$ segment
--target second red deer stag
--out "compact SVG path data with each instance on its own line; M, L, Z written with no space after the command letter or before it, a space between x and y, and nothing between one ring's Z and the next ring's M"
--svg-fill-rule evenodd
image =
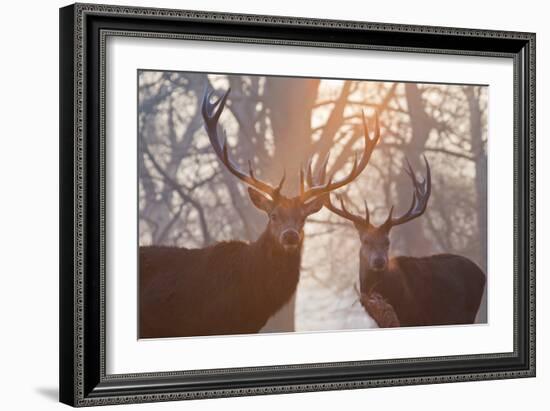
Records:
M256 178L249 161L248 173L242 171L229 157L225 134L217 124L229 94L229 90L220 98L212 103L213 91L205 93L202 103L202 113L210 143L220 161L230 173L249 186L248 193L253 204L268 215L269 220L265 230L255 242L230 241L218 243L202 249L192 249L156 246L140 247L140 337L166 337L256 333L289 300L296 290L299 278L302 246L304 234L303 228L306 218L322 209L326 194L353 181L365 168L379 137L379 131L377 126L374 139L370 138L364 121L365 147L359 163L356 155L350 174L338 181L331 179L325 184L318 185L306 184L304 172L300 172L300 195L293 198L280 194L285 178L275 187Z
M411 206L401 217L393 218L393 206L386 220L381 226L375 226L370 221L368 205L365 200L365 216L359 216L348 211L342 198L340 198L341 209L336 207L327 195L326 208L353 223L357 231L361 242L360 255L360 288L361 302L365 308L382 327L395 326L417 326L473 323L480 305L486 281L486 277L482 270L472 261L462 256L450 254L441 254L424 257L412 257L402 256L389 258L390 229L419 217L425 212L431 192L431 173L429 164L424 157L427 173L425 179L418 181L408 161L406 170L412 181L414 191ZM320 171L319 183L324 181L324 167ZM308 174L308 181L313 180Z

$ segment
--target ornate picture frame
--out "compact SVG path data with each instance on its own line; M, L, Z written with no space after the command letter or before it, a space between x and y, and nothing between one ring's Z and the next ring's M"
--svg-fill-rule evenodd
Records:
M345 389L528 377L535 377L535 34L531 33L298 18L84 4L76 4L60 9L60 401L73 406L83 406ZM407 358L299 363L244 367L171 370L167 371L112 374L106 370L107 343L106 266L109 250L105 240L110 221L106 211L108 151L106 141L106 92L109 82L106 60L107 40L113 37L208 41L234 44L251 44L345 50L362 50L442 56L473 56L511 61L513 68L513 163L513 175L501 179L513 178L513 216L508 223L513 227L513 345L512 351Z

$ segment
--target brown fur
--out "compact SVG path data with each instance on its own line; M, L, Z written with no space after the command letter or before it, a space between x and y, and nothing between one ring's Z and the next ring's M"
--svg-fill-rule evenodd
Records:
M140 292L139 304L140 314L139 337L147 338L254 333L259 331L269 318L290 299L296 289L299 277L301 246L294 251L287 252L266 232L256 242L249 244L238 241L223 242L203 249L190 249L170 247L140 247Z
M368 264L362 264L360 276L361 292L367 294L373 291L380 294L394 309L401 326L415 326L461 324L469 324L474 323L481 301L486 282L486 276L480 268L470 260L461 256L449 254L441 254L419 258L409 257L398 257L391 259L385 271L375 271L368 268Z

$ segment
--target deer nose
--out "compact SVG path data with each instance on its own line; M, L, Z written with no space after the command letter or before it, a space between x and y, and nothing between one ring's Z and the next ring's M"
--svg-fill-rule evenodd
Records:
M373 262L373 265L375 269L381 269L384 267L385 263L385 259L381 257L376 257Z
M300 240L299 234L294 230L285 230L282 234L282 243L285 245L298 245Z

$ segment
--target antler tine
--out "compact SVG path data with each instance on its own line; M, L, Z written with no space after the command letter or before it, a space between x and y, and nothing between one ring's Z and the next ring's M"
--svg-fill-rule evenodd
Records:
M272 194L271 195L272 199L274 200L279 196L283 186L286 179L286 169L283 170L283 175L277 187L274 189Z
M426 177L424 180L424 194L429 197L431 193L431 170L429 164L424 154L423 157L427 172L426 173Z
M304 170L303 166L301 163L299 172L300 182L300 197L302 197L303 196L305 191Z
M255 178L253 169L251 160L248 160L249 174L252 179L254 179Z
M309 159L305 168L305 180L308 186L311 187L315 185L313 181L312 170L312 158L309 158ZM302 197L305 191L300 193L301 197Z
M364 131L364 138L365 144L360 162L357 161L358 155L355 153L353 166L349 174L344 178L338 181L333 182L333 174L327 183L320 186L312 187L302 196L304 202L310 199L340 188L354 180L365 168L369 161L373 151L380 138L380 133L378 117L378 112L375 113L375 134L373 139L370 138L364 111L362 111L362 120Z
M366 225L370 225L370 215L368 206L367 201L368 200L364 199L365 217L365 223Z
M312 189L317 187L321 187L325 185L326 172L326 168L330 157L330 152L328 152L323 160L318 167L317 175L314 179L313 174L313 166L312 168L313 159L311 156L309 159L305 171L305 181L310 190L306 191L305 189L304 180L304 171L301 167L300 174L300 197L304 202L308 199L304 196Z
M337 208L332 202L329 195L327 195L327 200L325 201L325 205L329 210L343 218L353 222L353 223L361 225L365 225L365 219L363 217L354 214L348 211L346 207L342 196L337 196L338 200L339 198L341 208ZM368 224L367 220L366 224Z
M327 153L324 160L321 164L319 171L319 181L324 182L326 178L326 171L328 163L330 156L330 152L327 152Z
M422 181L418 181L408 159L406 159L407 166L405 170L412 180L414 190L411 204L408 210L401 216L397 218L392 218L393 205L386 221L383 225L386 229L390 229L391 227L405 223L420 216L425 212L431 192L431 172L429 164L425 156L423 156L426 168L426 176Z
M336 195L340 202L341 208L337 208L332 202L329 193L324 202L325 207L336 214L346 219L358 224L364 224L369 225L369 212L367 202L368 201L364 200L365 210L365 217L363 218L348 211L344 203L343 197L339 195ZM311 164L311 159L309 160L307 170L307 182L310 187L317 185L322 185L325 183L326 173L326 167L328 163L330 153L327 154L319 167L316 179L314 182Z
M218 126L218 121L224 108L231 89L229 88L220 98L213 102L210 101L215 92L207 87L203 96L201 110L209 140L216 154L220 160L232 174L247 184L270 196L273 199L278 196L280 192L285 179L284 175L278 187L275 188L268 184L257 179L254 175L251 161L248 162L249 170L249 175L239 170L238 166L233 163L229 157L226 135L224 129ZM223 144L220 144L220 140L218 136L218 129L220 129L223 137Z
M313 178L312 163L312 157L308 161L306 171L306 182L310 189L319 186L323 186L325 183L326 173L326 169L330 156L330 152L328 152L323 160L320 164L318 168L317 176L315 179Z

